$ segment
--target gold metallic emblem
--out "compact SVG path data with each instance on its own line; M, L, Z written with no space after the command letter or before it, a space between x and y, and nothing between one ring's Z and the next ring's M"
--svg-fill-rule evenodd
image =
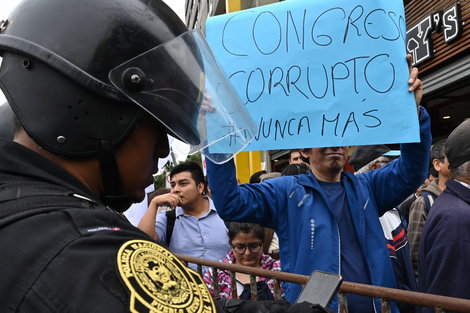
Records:
M142 240L133 240L125 243L118 252L117 263L121 277L131 292L130 307L130 312L171 313L180 313L184 312L197 313L216 312L214 303L206 286L198 273L187 267L168 250L153 242Z

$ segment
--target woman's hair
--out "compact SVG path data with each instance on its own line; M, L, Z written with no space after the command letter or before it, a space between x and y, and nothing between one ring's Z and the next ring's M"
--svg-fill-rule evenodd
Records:
M260 239L263 243L264 242L266 234L266 233L265 229L261 226L257 224L251 223L246 223L230 222L228 225L228 231L229 243L231 244L233 239L239 234L242 233L249 233L253 232L256 238Z

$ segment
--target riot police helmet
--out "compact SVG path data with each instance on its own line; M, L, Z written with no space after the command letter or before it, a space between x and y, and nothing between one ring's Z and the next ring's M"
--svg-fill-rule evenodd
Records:
M244 112L236 124L232 122L237 113L227 116L226 112L238 112L241 103L221 73L214 75L218 66L200 30L189 31L176 14L162 0L23 0L0 25L0 52L2 59L0 71L0 86L19 123L33 140L42 148L57 155L68 157L98 157L101 163L113 163L113 151L126 141L146 113L164 126L167 133L193 146L200 150L232 134L225 132L227 124L231 125L232 132L245 132L245 142L251 140L255 128ZM103 175L116 186L106 186L108 197L122 197L119 183L119 174L116 166ZM200 111L205 98L214 100L219 110L209 118ZM221 119L217 114L224 115Z

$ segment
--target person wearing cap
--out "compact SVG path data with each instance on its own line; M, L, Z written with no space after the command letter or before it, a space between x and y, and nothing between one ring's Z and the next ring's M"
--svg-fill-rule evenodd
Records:
M415 277L418 277L418 254L421 235L429 212L435 200L446 188L446 183L450 176L450 168L444 151L446 139L442 139L432 146L430 157L434 168L437 173L438 177L432 181L428 185L424 185L419 196L412 204L410 209L408 229L411 257Z
M425 109L419 106L422 95L422 84L417 77L418 69L411 67L411 55L407 55L411 74L408 78L409 92L414 91L420 128L421 143L400 144L401 157L381 170L356 175L342 170L348 158L349 146L300 149L301 155L309 161L310 169L306 175L284 176L258 184L237 184L235 166L233 160L219 165L209 160L207 164L209 183L212 187L213 199L219 214L224 220L255 223L274 229L279 238L281 266L283 271L297 274L310 275L315 269L342 275L345 281L396 288L396 283L392 265L379 219L384 213L397 205L417 188L425 180L428 170L427 165L420 161L428 159L431 144L430 119ZM372 313L381 311L381 300L357 295L347 294L348 312ZM294 302L300 293L302 286L295 284L284 283L284 287L287 301ZM330 306L335 312L339 310L337 297ZM392 312L398 312L396 304L392 302Z
M358 174L368 172L369 170L380 169L383 165L387 164L396 158L400 156L400 151L392 150L384 145L366 145L362 146L357 146L352 152L349 160L349 164L353 167L355 174Z
M380 221L386 241L387 248L388 248L398 289L413 291L417 291L417 286L413 271L410 255L410 249L407 234L403 222L403 218L400 211L396 208L392 208L380 217ZM361 173L365 173L371 170L378 170L391 162L400 155L400 151L394 150L390 150L386 145L366 145L356 147L351 154L349 162L353 167L356 175ZM412 305L405 303L396 303L400 312L413 312L414 309Z
M470 119L466 119L450 133L447 139L445 150L445 154L450 165L450 173L451 177L446 183L446 188L435 201L428 215L423 231L419 247L418 264L418 291L427 293L466 299L470 299L470 281L467 276L470 271L470 158ZM418 312L423 313L434 312L434 308L427 308L421 307Z

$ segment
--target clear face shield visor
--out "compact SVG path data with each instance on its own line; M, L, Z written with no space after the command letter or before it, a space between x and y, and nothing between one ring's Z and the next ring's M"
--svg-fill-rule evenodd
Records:
M224 163L241 150L254 138L257 128L241 100L214 57L204 37L198 28L185 33L134 58L110 71L109 76L111 82L117 89L163 124L168 129L169 135L181 140L191 146L190 154L199 151L212 161L216 163Z

